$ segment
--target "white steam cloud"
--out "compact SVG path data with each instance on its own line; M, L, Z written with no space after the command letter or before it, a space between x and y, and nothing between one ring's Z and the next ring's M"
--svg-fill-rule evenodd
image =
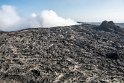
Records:
M21 29L26 28L35 28L42 27L41 21L41 17L40 19L39 16L36 15L38 14L32 13L31 17L30 17L27 19L23 19L22 23L21 21L22 24L20 24Z
M40 13L42 14L37 15L36 13L32 13L31 17L23 19L23 17L19 16L16 10L15 10L16 8L12 6L8 5L3 5L0 10L0 30L5 31L13 31L27 28L31 28L44 27L49 27L62 26L66 26L78 24L73 20L71 19L66 19L59 16L52 10L45 10Z
M20 17L15 10L15 7L7 5L3 5L0 10L0 30L6 30L4 31L8 30L12 30L10 29L14 30L12 29L16 27L11 27L17 25L18 25L18 24L21 19Z
M65 19L57 15L54 11L50 10L44 10L41 14L42 23L43 27L49 27L60 26L64 26L75 25L76 23L74 20L70 19Z

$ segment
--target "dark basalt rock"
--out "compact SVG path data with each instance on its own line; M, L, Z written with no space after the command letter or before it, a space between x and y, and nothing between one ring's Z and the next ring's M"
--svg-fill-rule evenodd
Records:
M1 32L0 35L0 83L124 83L124 36L123 29L117 26L111 21L110 22L104 21L100 26L96 26L88 24L84 24L71 26L61 27L43 28L27 29L14 32Z
M119 59L119 55L116 53L109 53L105 55L107 56L105 57L116 60Z
M32 72L34 76L40 76L40 71L36 70L31 70L31 72Z

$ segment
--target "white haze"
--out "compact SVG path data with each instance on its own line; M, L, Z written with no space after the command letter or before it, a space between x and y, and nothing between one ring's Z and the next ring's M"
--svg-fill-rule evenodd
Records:
M15 7L8 5L3 5L0 10L0 30L5 31L14 31L22 29L30 28L45 27L49 27L62 26L66 26L78 24L73 20L71 19L66 19L59 16L52 10L44 10L40 13L42 14L37 15L36 13L32 13L31 16L32 17L24 18L21 16L19 16L18 12L17 12Z

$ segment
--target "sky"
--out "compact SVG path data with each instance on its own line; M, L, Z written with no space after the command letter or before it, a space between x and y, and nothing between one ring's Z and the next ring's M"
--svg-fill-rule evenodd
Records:
M89 22L100 22L104 20L112 20L112 21L120 23L120 22L124 22L124 0L0 0L0 27L2 27L1 30L10 30L21 29L21 27L37 27L41 26L45 27L60 26L64 25L64 26L68 25L72 25L76 24L76 21ZM15 28L12 28L13 27Z

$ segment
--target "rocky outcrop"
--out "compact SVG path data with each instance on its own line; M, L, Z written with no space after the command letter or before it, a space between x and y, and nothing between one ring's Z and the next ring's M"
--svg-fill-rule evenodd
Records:
M103 21L100 26L97 27L93 27L98 30L102 30L108 32L113 32L119 34L119 33L123 33L124 31L122 31L122 30L119 26L115 25L116 24L112 21Z
M44 28L27 29L19 31L13 32L1 32L0 35L0 83L124 83L124 33L121 32L121 28L117 27L116 26L113 22L104 22L99 26L95 26L86 24L62 27ZM118 29L120 30L114 30L116 29L114 28Z

